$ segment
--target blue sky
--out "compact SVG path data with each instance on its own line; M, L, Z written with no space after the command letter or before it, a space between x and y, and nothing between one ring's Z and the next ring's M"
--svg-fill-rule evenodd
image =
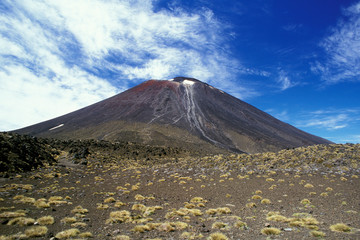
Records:
M360 0L273 0L266 1L254 0L240 1L218 0L173 1L157 0L75 0L34 0L30 1L2 0L0 7L0 131L7 131L37 123L78 109L116 94L149 79L170 79L177 76L187 76L197 78L229 93L282 120L303 130L338 143L352 142L360 143Z

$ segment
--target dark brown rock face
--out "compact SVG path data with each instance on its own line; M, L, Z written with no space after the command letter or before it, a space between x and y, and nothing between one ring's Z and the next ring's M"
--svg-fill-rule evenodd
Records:
M147 144L189 147L199 147L211 149L224 149L239 152L246 152L251 153L277 150L314 144L331 143L331 142L307 133L281 121L258 109L224 92L198 80L191 78L178 77L172 80L150 80L115 96L66 115L15 131L20 133L46 137L82 139L86 138L133 141Z

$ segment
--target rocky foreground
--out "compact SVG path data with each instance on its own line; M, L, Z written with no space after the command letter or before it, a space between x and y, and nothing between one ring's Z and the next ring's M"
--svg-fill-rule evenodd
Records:
M238 154L204 156L187 152L180 149L150 148L143 147L137 150L132 144L124 144L122 148L109 143L86 142L58 143L36 139L48 150L52 158L46 158L43 163L35 166L31 172L18 167L7 168L15 171L3 171L0 183L0 239L215 239L360 239L360 145L349 144L343 145L318 145L307 147L253 155ZM8 160L0 159L5 165Z

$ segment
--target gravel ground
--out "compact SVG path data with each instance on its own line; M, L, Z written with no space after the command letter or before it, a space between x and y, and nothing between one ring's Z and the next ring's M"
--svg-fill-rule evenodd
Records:
M324 169L282 169L262 167L262 170L248 168L227 164L226 159L219 162L219 157L196 159L191 158L162 160L157 162L123 160L97 161L93 154L87 159L87 165L73 164L65 154L59 158L56 166L48 166L32 172L15 175L0 180L0 239L234 239L360 239L360 175L357 169L349 168L345 170ZM40 218L46 216L53 216L54 223L46 225ZM338 231L331 230L331 226L339 223L345 224L337 226ZM35 228L38 237L28 229ZM59 233L74 228L73 232ZM241 166L252 165L243 162Z

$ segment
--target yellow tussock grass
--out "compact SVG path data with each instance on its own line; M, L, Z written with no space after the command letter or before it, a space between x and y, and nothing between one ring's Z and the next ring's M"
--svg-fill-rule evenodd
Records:
M273 228L272 227L268 228L263 228L261 231L262 234L265 235L279 235L281 232L281 230L277 228Z
M54 218L51 216L43 216L45 217L41 217L36 220L40 225L50 225L54 224Z
M338 223L330 226L330 230L336 232L350 232L351 230L351 228L345 224L342 223Z
M8 225L15 225L24 226L33 225L35 222L36 221L32 218L20 217L16 217L18 218L14 218L10 220L7 224Z
M61 239L65 239L72 238L78 236L79 233L80 235L80 230L76 228L72 228L72 229L65 230L60 232L55 235L56 238Z
M228 237L222 233L218 232L214 233L212 233L208 238L208 240L228 240Z
M45 235L48 231L47 227L43 226L35 226L30 228L29 228L25 230L25 235L30 238L35 237L41 237Z

